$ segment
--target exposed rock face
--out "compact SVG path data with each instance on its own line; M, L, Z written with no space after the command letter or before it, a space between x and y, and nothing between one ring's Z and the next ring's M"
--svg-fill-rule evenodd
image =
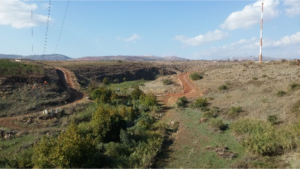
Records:
M129 81L143 79L148 80L152 80L156 79L157 75L167 75L176 74L176 72L172 70L169 70L165 68L142 63L136 64L138 63L132 63L128 64L97 67L88 67L90 68L85 67L78 69L74 71L79 78L80 79L84 78L101 82L105 77L107 77L113 82L122 82L125 77L127 81Z

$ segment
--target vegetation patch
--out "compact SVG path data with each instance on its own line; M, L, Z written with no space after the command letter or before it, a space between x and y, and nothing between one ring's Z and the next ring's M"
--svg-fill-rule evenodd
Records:
M196 99L194 103L191 104L191 107L195 108L199 108L203 110L209 110L205 108L209 105L209 103L206 98L201 98L203 97Z
M14 62L7 59L0 59L0 76L19 76L36 75L44 75L44 71L43 67L35 64L29 63L24 63Z
M220 111L218 107L213 107L213 108L207 111L203 112L203 117L206 118L210 119L211 118L215 118L219 116Z
M169 85L173 84L173 81L169 79L163 79L163 84L165 85Z
M228 86L226 85L221 85L221 87L220 85L218 89L221 91L227 90L228 88Z
M243 110L242 107L238 106L239 107L231 107L227 114L228 117L232 119L234 119L238 117L239 117L240 113L244 111Z
M286 95L286 92L282 90L279 91L275 94L279 97L283 97L282 96Z
M209 122L209 124L212 128L216 130L220 130L223 131L227 129L227 125L223 123L224 122L220 119L218 119L214 118L216 119L211 119Z
M246 157L245 157L231 165L231 168L286 168L290 165L279 157L269 157L263 156L265 157L259 156L248 156Z
M185 107L188 102L186 97L184 96L179 98L178 99L176 102L177 107Z
M298 135L300 134L300 123L289 124L283 127L278 128L270 123L261 121L260 120L242 119L235 122L230 126L231 128L237 136L241 136L241 142L247 149L256 154L268 156L280 155L287 151L293 150L299 146L299 139Z
M190 74L190 78L193 80L198 80L203 79L203 75L200 73L195 72Z
M294 82L289 85L289 86L291 90L295 90L300 89L300 84L295 82Z

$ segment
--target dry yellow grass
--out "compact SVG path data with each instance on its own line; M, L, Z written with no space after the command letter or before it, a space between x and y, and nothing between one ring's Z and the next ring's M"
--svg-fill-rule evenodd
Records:
M281 120L289 120L294 117L291 112L291 108L299 99L299 91L289 91L285 97L277 97L276 94L279 90L283 90L288 91L289 85L294 82L298 82L300 79L299 77L300 67L296 66L291 66L287 64L252 64L250 65L246 64L244 65L233 65L227 68L210 70L205 73L204 78L200 81L195 82L198 87L203 90L205 97L213 97L212 105L227 109L233 106L242 106L246 112L245 116L267 120L268 115L275 114L279 116ZM226 91L219 91L218 86L225 84L230 88ZM257 77L257 80L253 80L253 77Z

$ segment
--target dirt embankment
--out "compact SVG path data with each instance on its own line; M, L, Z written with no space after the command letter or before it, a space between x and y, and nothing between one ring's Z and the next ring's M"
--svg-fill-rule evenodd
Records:
M125 78L127 80L125 81L130 81L143 79L148 80L153 80L157 78L157 76L171 75L177 73L173 70L169 70L168 68L156 66L154 64L148 63L150 64L142 63L125 63L127 64L111 65L97 65L89 66L89 67L84 65L73 70L77 76L77 78L84 81L91 80L100 82L106 77L110 79L113 83L123 82Z
M61 77L64 84L66 86L73 97L72 101L65 105L61 106L57 106L54 108L62 109L72 104L76 104L84 101L84 94L79 91L79 86L76 79L74 74L73 74L68 70L61 68L57 67L56 70ZM26 117L36 116L36 115L40 114L40 111L36 112L31 112L28 114L10 117L6 117L0 118L0 126L2 127L6 127L15 130L30 130L34 128L25 128L15 124L14 123L15 120L18 119Z

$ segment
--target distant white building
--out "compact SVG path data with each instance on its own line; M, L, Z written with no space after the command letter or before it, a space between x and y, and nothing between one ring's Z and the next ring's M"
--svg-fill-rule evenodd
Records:
M21 62L21 60L17 59L15 59L15 62Z

